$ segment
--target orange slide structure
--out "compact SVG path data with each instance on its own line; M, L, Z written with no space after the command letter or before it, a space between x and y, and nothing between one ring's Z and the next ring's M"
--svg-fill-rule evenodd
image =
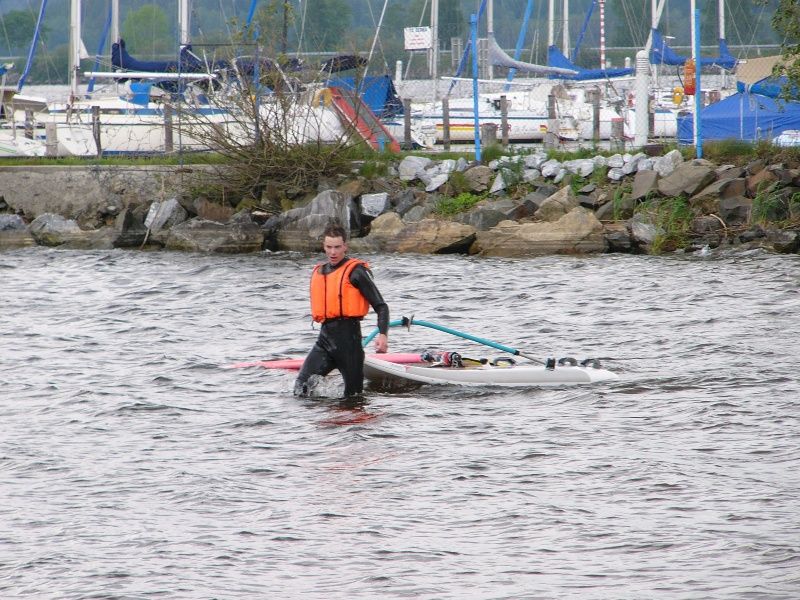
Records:
M332 104L343 124L352 127L355 132L375 150L382 150L387 149L392 152L400 152L400 145L363 100L357 95L350 91L339 87L330 87L331 99Z

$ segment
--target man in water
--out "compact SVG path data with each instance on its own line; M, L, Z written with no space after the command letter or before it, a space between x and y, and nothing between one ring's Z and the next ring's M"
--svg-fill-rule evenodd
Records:
M388 350L389 309L374 282L368 264L362 260L347 258L347 234L343 227L333 223L324 230L323 247L329 262L316 265L312 273L310 289L312 319L322 324L317 341L305 359L295 384L294 394L304 396L309 395L309 378L313 375L325 376L336 368L342 374L345 385L344 393L346 397L361 394L363 390L363 370L364 356L360 323L371 305L377 315L379 332L375 342L375 352L384 353Z

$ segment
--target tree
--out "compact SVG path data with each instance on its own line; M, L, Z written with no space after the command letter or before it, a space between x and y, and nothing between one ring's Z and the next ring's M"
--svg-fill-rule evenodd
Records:
M129 51L133 53L147 54L151 56L167 54L177 54L177 45L172 39L170 23L166 13L159 7L153 4L147 4L136 10L129 13L124 20L121 29L123 38Z
M779 0L778 6L773 16L772 23L775 30L783 35L782 54L785 64L778 67L778 74L785 74L788 78L788 82L784 89L783 95L788 99L797 100L797 91L800 87L800 0Z
M315 51L334 51L347 50L345 35L350 28L351 10L347 0L308 0L308 5L305 16L305 33L304 50Z
M37 19L35 13L27 11L11 11L2 16L3 29L0 33L2 37L7 43L9 53L28 48L33 38ZM40 31L40 36L44 38L48 29L43 27Z

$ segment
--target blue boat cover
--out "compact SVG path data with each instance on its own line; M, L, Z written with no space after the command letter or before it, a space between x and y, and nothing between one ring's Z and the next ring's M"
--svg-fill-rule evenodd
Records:
M382 76L370 76L365 79L359 79L358 84L359 88L357 92L377 117L382 118L389 118L403 115L403 106L392 80L387 74ZM326 85L332 87L340 87L347 90L356 91L356 82L354 77L339 77L327 79Z
M755 94L759 94L773 98L778 98L783 92L784 88L788 82L788 78L784 76L777 77L769 76L754 83L748 86L743 82L737 80L737 90L740 92L750 92ZM800 99L800 91L796 86L792 86L789 91L790 99Z
M667 43L660 31L656 29L652 29L652 46L650 52L650 63L658 65L675 65L679 66L685 64L688 57L677 54ZM734 68L737 61L730 53L725 39L719 39L719 56L715 57L701 57L698 63L702 66L717 66L729 70Z
M550 75L551 79L587 80L594 79L600 79L627 76L634 74L634 68L586 69L577 66L573 63L555 46L548 47L548 66L552 67L575 70L578 73L574 75Z
M123 39L112 45L112 64L114 68L152 73L201 73L209 71L233 70L230 61L224 60L216 60L207 65L194 54L189 44L181 48L179 60L167 61L145 61L134 58L127 51ZM339 55L325 61L318 68L328 72L337 72L362 67L366 64L366 59L353 55ZM236 62L237 71L245 76L252 77L255 72L256 61L250 57L237 57ZM297 73L307 68L299 58L289 57L279 63L279 68L285 72ZM278 69L275 63L270 59L261 57L258 63L261 74Z
M745 92L739 92L721 101L705 107L700 114L703 140L713 140L736 139L752 142L772 138L787 130L800 129L800 102L785 102L764 95ZM693 144L693 120L691 112L678 117L678 143Z
M191 51L191 46L187 45L180 49L180 60L166 61L146 61L138 60L129 55L126 49L124 40L120 39L118 43L112 44L112 66L118 69L123 69L133 71L164 73L196 73L205 71L205 67L202 63Z

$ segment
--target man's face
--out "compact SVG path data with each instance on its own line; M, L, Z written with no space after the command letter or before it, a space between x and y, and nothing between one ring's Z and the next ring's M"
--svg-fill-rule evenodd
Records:
M347 246L342 237L328 237L326 236L323 243L325 252L330 264L334 266L341 262L345 255L347 250Z

